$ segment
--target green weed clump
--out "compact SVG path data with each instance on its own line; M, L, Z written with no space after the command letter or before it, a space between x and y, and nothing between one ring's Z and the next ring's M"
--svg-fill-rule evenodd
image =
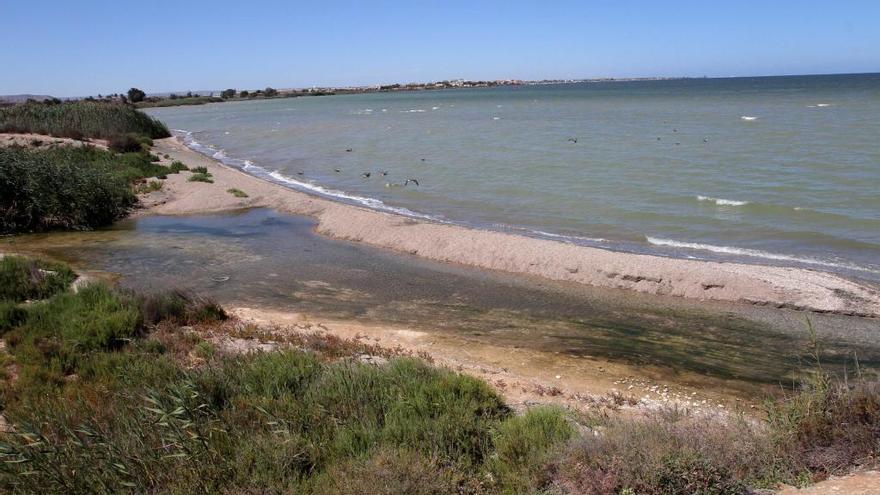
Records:
M164 186L162 182L154 181L148 181L138 186L136 190L138 194L148 194L157 191L162 190Z
M178 173L181 171L187 171L190 169L186 165L179 161L174 160L169 167L169 173ZM168 158L168 154L164 157Z
M213 183L212 175L207 173L194 173L189 177L188 181L192 182L196 182Z
M235 188L231 188L227 190L227 192L238 198L245 198L249 197L247 194L239 189Z
M168 137L171 135L166 126L159 121L128 105L95 101L76 101L49 105L41 103L29 103L0 108L0 132L21 133L35 133L76 139L89 138L109 139L131 133L155 139Z
M27 258L19 256L5 256L0 259L0 301L23 302L21 301L44 299L65 291L76 278L76 274L65 264Z

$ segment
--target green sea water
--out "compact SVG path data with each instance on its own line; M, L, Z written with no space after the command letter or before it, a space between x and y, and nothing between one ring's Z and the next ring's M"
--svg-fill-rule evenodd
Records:
M523 86L486 89L363 94L252 101L150 110L196 149L263 178L342 201L444 221L620 250L673 256L801 266L880 281L880 74L618 82Z

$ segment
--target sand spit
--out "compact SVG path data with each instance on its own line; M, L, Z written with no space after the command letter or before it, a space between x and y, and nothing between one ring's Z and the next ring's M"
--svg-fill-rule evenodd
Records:
M289 213L314 217L318 223L316 230L323 235L416 255L437 261L452 262L488 269L525 274L601 287L632 290L644 293L747 303L821 312L880 318L880 288L852 281L830 273L803 269L677 259L617 252L497 232L438 223L370 210L317 197L251 176L191 150L174 138L156 141L154 152L181 161L190 166L205 166L213 175L214 183L187 182L188 173L169 176L164 189L145 198L146 213L175 215L214 212L246 207L270 207ZM237 198L226 191L235 187L248 194L248 198Z

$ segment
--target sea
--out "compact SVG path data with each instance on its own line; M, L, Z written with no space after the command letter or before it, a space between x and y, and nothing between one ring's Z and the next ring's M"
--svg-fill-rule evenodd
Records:
M614 250L672 257L791 266L834 272L871 281L880 281L880 74L614 81L323 96L229 102L209 105L148 109L193 149L244 171L291 188L368 208L437 221Z

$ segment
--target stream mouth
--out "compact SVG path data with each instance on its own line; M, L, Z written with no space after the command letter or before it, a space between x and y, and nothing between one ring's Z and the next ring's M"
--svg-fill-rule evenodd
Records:
M174 288L211 296L224 304L302 313L321 318L355 320L363 323L402 326L498 346L601 359L650 368L670 378L688 381L698 377L723 381L728 387L753 392L771 385L791 385L808 363L803 357L809 347L808 317L822 343L822 364L833 369L853 369L855 356L863 369L880 367L880 323L876 320L643 295L625 291L593 288L430 261L316 235L313 220L265 209L196 216L150 216L128 219L100 231L25 235L0 239L0 251L42 254L71 263L76 269L114 274L122 286L146 292Z

